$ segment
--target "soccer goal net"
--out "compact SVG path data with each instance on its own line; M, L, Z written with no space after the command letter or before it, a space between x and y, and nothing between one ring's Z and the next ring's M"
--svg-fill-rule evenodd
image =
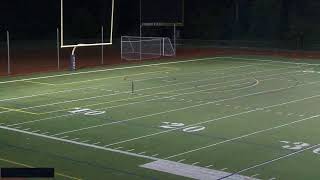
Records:
M176 54L175 50L169 37L149 37L127 36L122 36L121 39L121 58L125 60L137 60L152 59L159 58L164 56L166 57L175 56Z

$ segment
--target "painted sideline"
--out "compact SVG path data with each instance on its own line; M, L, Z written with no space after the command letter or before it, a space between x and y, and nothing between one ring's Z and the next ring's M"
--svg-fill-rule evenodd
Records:
M129 69L145 67L149 67L161 65L175 64L182 63L192 62L206 60L215 60L225 58L233 59L246 60L258 61L267 62L281 63L286 64L305 65L320 65L318 64L304 63L300 63L281 61L269 60L265 59L249 58L239 58L228 56L216 56L218 57L203 58L187 60L175 61L174 62L158 63L143 65L131 66L127 67L123 67L107 69L97 70L81 72L71 73L62 74L49 76L45 76L32 78L20 79L16 80L4 81L0 82L0 84L3 84L15 82L20 82L32 80L44 79L56 77L70 76L74 75L85 74L100 72L112 71L117 70Z
M45 79L57 77L69 76L83 74L87 74L101 72L111 71L118 70L131 69L145 67L149 67L161 65L175 64L182 63L192 62L204 60L213 60L221 58L219 57L212 57L208 58L204 58L187 60L178 61L162 63L149 64L145 65L131 66L127 67L123 67L108 69L97 70L81 72L61 74L57 75L46 76L31 78L22 79L5 81L0 82L0 84L3 84L16 82L20 82L34 80Z
M20 133L35 136L45 138L58 141L65 142L70 144L74 144L82 146L87 147L113 152L119 153L131 156L147 159L154 160L160 160L159 158L148 156L143 155L134 153L130 153L130 152L113 149L91 144L83 143L71 140L64 139L56 137L40 134L17 129L4 126L0 126L0 129L2 129L6 130Z

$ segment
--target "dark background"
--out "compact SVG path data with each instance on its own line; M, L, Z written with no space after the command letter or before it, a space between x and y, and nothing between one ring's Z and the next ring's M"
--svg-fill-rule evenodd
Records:
M185 0L185 27L181 29L183 37L188 38L232 39L289 39L301 35L306 39L319 39L320 27L318 22L320 13L320 2L317 0ZM59 16L60 0L1 0L0 4L0 32L7 29L13 32L20 38L34 38L55 37L55 33L60 21ZM118 36L128 33L137 32L139 28L139 1L135 0L116 0L115 23L115 35ZM73 3L67 3L66 8L75 8L82 17L87 17L87 21L94 21L94 15L92 10L82 11L76 7L83 2L89 1L77 0L78 1L65 0ZM96 5L97 9L96 13L102 12L100 4L109 4L102 0L91 0L92 8ZM171 8L180 3L172 3L176 0L162 0L165 8L167 6ZM152 0L142 0L149 2L150 6L157 3ZM78 29L78 32L85 31L90 31L85 29Z
M236 50L235 55L244 50L263 50L275 52L285 51L294 54L298 52L307 53L319 52L320 46L320 25L319 21L320 13L320 0L314 0L178 0L141 0L143 6L142 19L146 22L184 22L184 26L177 28L179 36L177 43L178 55L184 57L214 55L219 47L223 51L227 49ZM67 68L69 63L70 48L60 49L57 45L57 28L60 28L60 0L0 0L0 75L7 72L7 55L6 30L10 31L10 49L12 70L15 74L57 69L57 49L61 50L61 68ZM64 0L65 30L65 42L72 43L101 42L101 26L104 26L106 43L109 39L110 15L111 0ZM119 63L120 54L119 39L121 35L139 35L140 29L140 17L139 0L115 0L114 35L114 46L105 46L106 64ZM79 61L79 66L100 65L101 53L101 47L77 48L77 57ZM173 27L142 27L143 35L156 35L168 37L172 37ZM319 57L312 54L308 58ZM303 53L303 57L308 56Z

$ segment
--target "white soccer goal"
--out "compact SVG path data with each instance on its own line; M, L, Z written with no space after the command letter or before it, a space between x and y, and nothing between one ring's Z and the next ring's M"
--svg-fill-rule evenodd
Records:
M121 39L121 58L125 60L137 60L150 59L159 58L163 56L175 56L176 54L175 50L171 42L170 38L166 37L150 37L128 36L122 36Z

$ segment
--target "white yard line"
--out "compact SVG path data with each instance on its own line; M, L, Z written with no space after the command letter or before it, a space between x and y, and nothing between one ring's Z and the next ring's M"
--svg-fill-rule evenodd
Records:
M37 122L49 120L58 118L72 116L76 114L66 114L64 115L58 116L45 118L36 120L28 121L20 123L12 124L8 126L10 127L20 125L25 124ZM241 79L238 81L248 79L250 78L248 78L243 78L245 79ZM271 76L278 75L280 74L272 74L274 75L270 75ZM263 76L265 77L268 77L269 75L267 76ZM237 81L239 80L236 80L233 82ZM281 74L283 74L282 72ZM101 110L103 110L102 108Z
M259 111L262 109L267 109L271 108L285 105L302 101L320 97L320 95L314 95L316 96L312 96L300 99L290 101L273 105L263 107L238 113L218 118L212 119L189 125L183 128L201 125L217 121L237 116L254 112ZM167 133L178 130L182 129L180 128L176 128L174 129L166 130L155 133L150 134L133 138L117 142L106 145L106 147L124 143L141 139L162 134Z
M106 91L113 91L111 90L103 89L99 89L99 87L105 87L105 85L99 85L101 86L88 87L84 88L80 88L70 89L58 91L44 93L36 94L25 96L15 97L4 99L0 99L0 102L23 99L35 97L39 96L43 96L55 94L70 92L83 90L92 89L96 89ZM234 69L236 69L253 66L259 65L263 65L266 63L262 63L260 64L250 64L241 66L237 66L225 68L217 69L213 70L209 70L200 72L182 73L178 73L177 75L179 76L184 75L188 75L202 73L220 71ZM168 77L169 76L164 76L162 77L146 78L140 79L136 79L133 81L138 82L145 81L155 79L159 79ZM221 74L219 73L214 73L213 75L217 74ZM282 68L285 69L287 68Z
M198 148L190 150L177 154L166 157L165 159L169 159L184 155L199 151L205 149L213 147L219 145L238 140L252 136L270 131L277 129L278 129L303 122L317 118L319 118L320 116L320 114L313 116L307 118L301 119L287 123L277 126L261 130L257 131L247 134L233 138L216 143L208 145ZM319 146L318 144L317 146Z
M307 148L290 153L268 161L258 164L252 166L241 170L237 172L221 178L218 180L226 179L232 176L234 176L247 171L263 166L268 165L266 164L270 164L274 162L288 158L290 158L292 156L299 154L308 150L320 147L320 144L316 144L318 145L311 146Z
M15 97L6 99L0 99L0 102L6 101L15 100L21 99L34 97L48 95L52 94L56 94L60 93L76 91L86 89L94 89L98 87L104 87L102 86L97 86L95 87L83 88L67 90L60 91L54 92L45 93L32 95L19 97ZM251 66L262 65L267 64L265 63L261 64L255 64L240 66L225 68L213 70L206 71L204 72L214 71L214 72L216 71L232 69L247 67ZM191 73L182 73L180 74L185 74L200 73L204 73L202 72L193 72ZM279 68L282 69L292 69L290 68ZM135 80L138 81L142 81L140 80ZM274 70L278 70L280 69L276 69ZM152 78L149 78L146 80L150 79ZM295 66L294 68L296 68ZM273 71L272 69L271 71ZM253 73L255 73L254 71Z
M284 87L286 88L281 88L264 91L253 93L245 95L237 96L229 98L222 99L220 100L212 101L200 104L175 109L151 114L138 117L131 118L124 120L117 121L108 123L104 123L99 125L90 126L88 127L71 130L55 134L54 136L81 131L90 129L100 127L126 122L147 117L150 117L163 114L180 111L203 106L213 104L217 102L221 102L238 99L267 93L275 92L287 89L290 87ZM307 83L295 86L295 87L304 86L306 85L316 83L314 82L312 83ZM317 81L318 84L320 81Z
M246 73L244 73L236 75L231 75L219 77L209 78L200 80L196 80L187 82L171 84L169 85L158 86L147 88L135 90L138 92L148 90L161 88L165 87L176 86L184 84L188 84L190 83L206 81L210 80L221 79L231 77L236 77L245 75L249 75L257 73L266 72L270 72L283 69L289 69L287 68L282 68L278 69L274 69L270 70L258 71ZM125 92L120 92L112 94L108 94L96 96L70 100L51 103L34 106L23 108L20 109L23 110L27 110L31 109L44 107L58 105L63 104L76 102L89 100L96 99L104 97L114 96L122 94L124 94L133 93L130 91L123 91ZM280 75L294 73L298 73L301 71L289 71L289 72L274 74L263 76L261 75L261 77L271 76L275 76ZM249 77L250 78L245 78L236 80L228 81L230 82L234 82L243 80L248 79L253 79ZM4 112L0 112L0 114L9 112L11 111L2 111ZM221 85L221 83L228 83L226 82L220 82ZM260 77L260 76L257 76L257 78ZM58 111L53 111L56 112L60 112ZM215 84L219 84L219 83L215 83ZM203 86L198 86L201 87ZM160 94L162 93L157 93Z
M150 156L142 155L137 154L126 151L117 150L100 146L94 145L78 142L72 140L68 140L56 137L35 133L30 132L13 128L2 126L0 126L0 129L2 129L14 132L40 137L53 140L82 146L87 147L114 152L134 157L137 157L151 160L155 161L163 159L161 159ZM189 151L165 158L166 159L172 158L192 152L193 152L210 147L220 144L237 140L242 138L251 136L265 132L284 127L294 124L300 123L305 121L320 117L320 113L319 115L314 116L289 123L262 130L235 138L224 141L207 146L206 146L196 149ZM247 170L262 166L291 156L307 150L312 148L319 147L319 143L318 145L313 146L287 155L270 161L253 166L243 170L241 171L247 171ZM132 149L128 151L132 151L135 149Z
M21 110L27 110L31 109L44 107L58 105L63 104L70 103L87 100L95 99L103 97L113 96L121 94L124 94L122 93L118 93L114 94L110 94L99 96L90 97L86 98L78 99L53 103L40 105L24 108L18 109ZM155 97L155 94L149 94L151 95L145 95L137 97L131 98L126 98L118 100L105 102L101 103L94 104L94 105L98 105L110 103L135 99L146 97ZM187 87L189 88L176 89L174 90L161 92L156 94L162 94L167 93L180 91L192 89L197 89L197 87ZM228 81L216 83L208 84L205 85L208 86L235 82L246 80L251 78L244 78L244 79ZM62 109L64 110L59 110L50 112L50 113L61 112L59 111L64 111L67 109ZM229 85L232 86L237 85L241 85L249 82L244 82L246 83L236 84ZM0 114L2 113L9 112L11 111L2 111L4 112L0 112ZM216 87L215 89L220 88L222 87ZM86 106L82 106L85 107L89 107L90 105ZM208 89L208 90L212 90L212 89ZM224 87L226 86L221 86ZM127 93L129 93L128 91Z

